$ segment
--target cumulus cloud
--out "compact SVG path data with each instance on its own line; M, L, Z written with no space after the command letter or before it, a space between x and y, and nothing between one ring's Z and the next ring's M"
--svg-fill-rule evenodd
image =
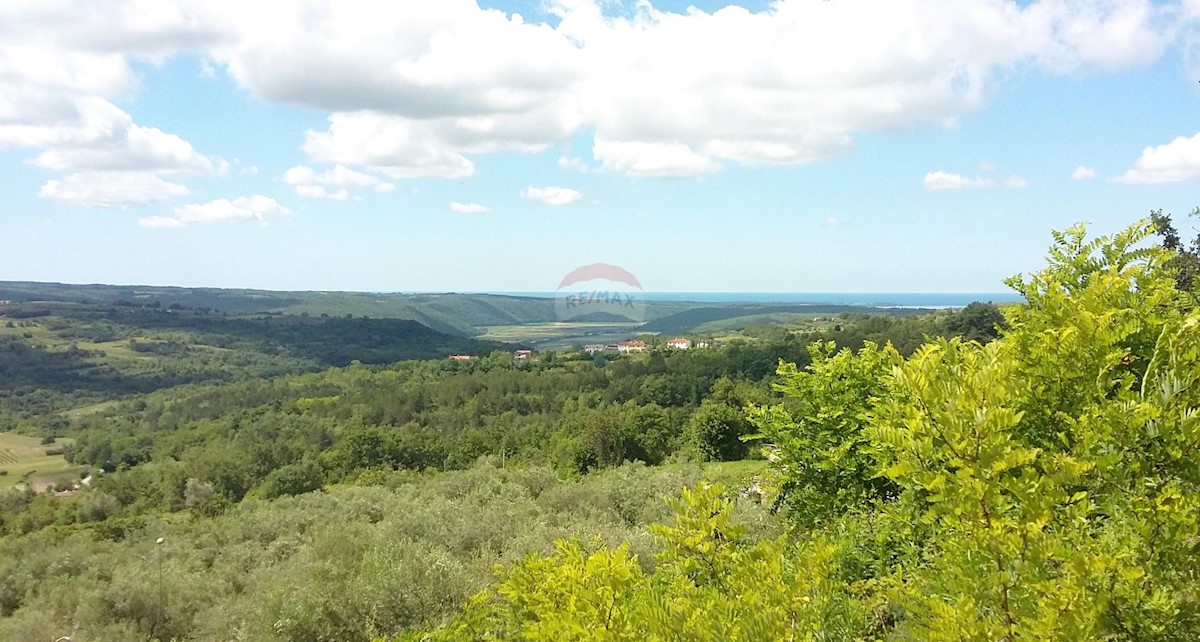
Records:
M1096 172L1094 168L1083 166L1077 166L1072 172L1069 179L1076 181L1086 181L1096 179Z
M540 201L548 205L559 206L576 203L582 199L582 195L579 191L569 188L553 186L541 187L528 186L520 192L522 197Z
M491 207L476 203L451 202L449 207L452 212L460 214L470 214L487 213L491 211Z
M422 177L465 178L474 174L474 163L462 154L439 142L430 131L404 118L366 112L332 114L329 118L329 129L325 131L306 131L303 149L314 161L360 165L393 178L418 178Z
M155 216L139 219L139 225L144 227L165 228L178 228L197 223L215 223L245 221L256 221L265 225L269 219L284 216L290 216L294 213L273 199L262 195L254 195L247 197L240 197L233 200L219 199L208 203L187 205L175 208L171 216Z
M433 176L459 179L474 173L473 155L498 151L537 152L586 128L594 132L593 156L603 169L638 176L689 176L716 171L731 163L750 165L810 163L851 152L856 134L948 125L987 106L1001 76L1010 69L1033 66L1052 73L1120 69L1153 62L1173 40L1172 10L1141 0L1043 0L1025 3L979 0L932 4L918 0L897 0L875 8L867 21L856 3L777 0L759 12L732 5L710 12L692 8L683 14L660 10L645 1L613 17L602 0L550 0L554 27L459 0L435 3L393 3L366 11L361 3L315 0L306 4L244 9L231 27L233 44L214 48L214 56L240 85L262 100L300 104L332 112L328 130L308 132L304 148L315 161L361 166L394 178Z
M304 166L295 166L286 171L283 177L285 183L292 185L299 196L306 198L340 200L347 200L352 196L348 188L368 188L378 192L395 192L396 186L371 175L355 171L340 164L323 172L318 172L312 168Z
M711 12L693 8L681 13L659 10L649 2L628 3L616 16L607 0L547 0L548 20L531 20L464 0L376 3L357 0L249 3L231 0L117 0L93 6L65 0L8 0L0 5L0 144L38 149L31 162L63 172L112 171L153 172L158 175L223 172L223 162L197 152L181 137L132 120L115 105L138 85L133 62L157 62L182 51L195 54L261 101L299 105L329 113L327 127L305 132L303 148L313 163L338 165L394 179L424 177L463 178L475 173L475 155L499 152L536 153L586 130L593 138L593 161L603 170L647 177L695 176L731 166L809 163L850 153L859 134L947 126L987 106L1008 71L1033 67L1054 74L1121 69L1153 62L1186 31L1178 22L1197 19L1194 0L1181 9L1144 0L963 0L947 3L895 0L874 7L866 20L858 3L776 0L756 12L733 4ZM327 197L363 187L315 182L294 186Z
M350 198L350 192L346 189L328 189L324 186L320 185L296 185L295 190L296 194L303 198L344 201Z
M113 207L151 202L188 193L184 187L160 177L190 174L221 174L227 171L228 163L200 154L184 139L156 128L139 126L123 111L104 100L86 98L77 100L49 101L62 109L57 112L4 118L4 105L0 104L0 147L33 147L41 150L27 162L42 168L70 173L65 177L47 182L41 189L41 196L92 206ZM5 83L0 80L0 95L6 91Z
M823 221L823 226L831 228L840 226L842 221L839 218L830 216Z
M131 62L135 59L155 62L181 48L210 46L218 41L220 30L209 15L201 15L181 3L135 0L95 6L62 0L13 0L0 4L0 146L36 149L28 163L39 167L64 172L68 176L45 183L41 195L83 204L109 207L150 202L187 193L182 186L162 180L163 176L224 173L229 166L222 160L198 153L185 139L157 128L136 123L130 115L113 103L138 86Z
M109 208L152 203L186 195L190 192L185 186L167 181L150 172L123 171L119 172L87 172L71 174L60 180L48 180L38 192L41 197L92 207Z
M1118 182L1133 184L1160 184L1196 180L1200 179L1200 133L1189 138L1181 136L1166 144L1145 148L1133 167L1114 180Z
M925 190L938 191L969 189L987 189L999 186L1009 189L1022 189L1028 186L1028 179L1015 175L1008 176L998 183L991 179L983 177L967 177L957 173L942 171L934 171L926 174L923 180Z
M719 163L681 143L655 143L631 141L609 141L596 138L593 148L593 153L604 169L613 170L633 176L645 176L668 177L689 176L716 171L720 169Z
M923 180L924 188L933 191L965 189L981 189L994 187L996 182L982 177L968 178L956 173L941 171L934 171L926 174Z

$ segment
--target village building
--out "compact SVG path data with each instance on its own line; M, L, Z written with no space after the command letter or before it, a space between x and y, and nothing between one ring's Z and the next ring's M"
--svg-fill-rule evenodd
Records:
M645 342L638 340L621 341L617 345L618 351L623 353L636 352L642 352L646 350L646 346Z
M529 359L532 355L534 351L527 349L519 349L514 352L514 358L517 360L525 360Z
M679 337L670 340L666 342L666 346L670 349L687 350L692 348L692 343L690 339Z

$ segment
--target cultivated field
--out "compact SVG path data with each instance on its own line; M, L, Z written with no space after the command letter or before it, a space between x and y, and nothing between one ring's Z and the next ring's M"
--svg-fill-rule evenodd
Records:
M55 455L46 454L48 450L60 450L66 444L62 439L51 445L42 445L39 439L10 433L0 433L0 471L6 471L5 475L0 475L0 488L8 488L19 484L32 486L36 490L41 490L61 481L71 481L78 473L81 467L72 467L61 454Z
M640 324L626 323L559 323L555 322L497 326L488 326L485 333L477 338L488 340L527 344L543 349L554 349L568 347L574 344L599 343L613 342L631 338L637 334Z

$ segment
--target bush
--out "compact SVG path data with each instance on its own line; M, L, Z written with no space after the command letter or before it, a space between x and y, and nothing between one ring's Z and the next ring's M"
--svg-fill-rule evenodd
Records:
M742 437L750 433L750 425L742 411L721 403L705 400L688 421L685 432L689 445L700 459L706 461L732 461L744 458L749 447L743 442Z
M270 499L287 495L297 495L320 489L323 483L324 474L319 464L312 460L304 460L297 463L280 467L269 473L262 483L258 488L258 494L265 499Z

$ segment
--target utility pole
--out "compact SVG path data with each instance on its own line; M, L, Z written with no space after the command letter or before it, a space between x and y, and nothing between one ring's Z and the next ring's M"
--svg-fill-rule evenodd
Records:
M164 606L165 596L163 588L163 546L165 541L165 537L159 537L156 541L157 570L158 578L158 605L155 622L152 632L152 636L157 634L164 614Z

